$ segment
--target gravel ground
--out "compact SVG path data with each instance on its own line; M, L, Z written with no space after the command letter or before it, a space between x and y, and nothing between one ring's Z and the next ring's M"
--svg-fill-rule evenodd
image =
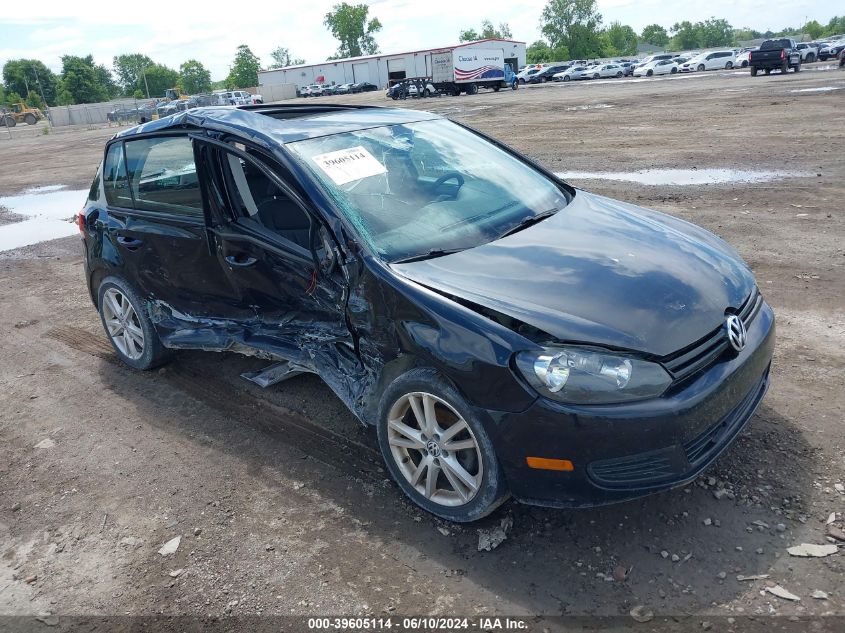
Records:
M69 238L1 254L0 264L0 613L24 616L17 625L54 613L62 624L71 616L184 614L200 616L402 614L560 616L620 616L632 624L631 611L671 617L686 630L727 629L731 619L777 615L796 618L818 616L813 630L836 630L845 615L842 552L819 558L790 557L786 548L803 543L826 544L845 528L845 424L844 220L845 72L817 63L796 74L752 78L744 71L645 81L605 81L398 103L438 111L502 139L556 171L625 171L654 168L785 171L771 182L684 186L650 186L604 180L574 180L574 185L690 219L728 239L748 261L779 320L771 390L744 435L692 486L619 505L573 512L507 504L479 525L457 526L438 521L409 505L384 473L374 439L315 376L301 376L264 391L241 379L238 374L262 362L232 355L183 353L170 365L154 373L136 373L117 363L85 291L78 238ZM0 173L0 197L37 185L87 186L113 128L22 134L0 141L6 153L20 158L20 168ZM510 525L505 542L491 552L477 552L479 533L502 525ZM179 535L177 552L162 557L158 548ZM770 593L775 584L801 598L795 602ZM379 93L353 97L356 102L386 103Z

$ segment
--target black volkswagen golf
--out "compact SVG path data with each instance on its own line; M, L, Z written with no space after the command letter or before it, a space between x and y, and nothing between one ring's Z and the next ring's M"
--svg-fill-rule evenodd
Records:
M717 236L679 219L575 189L505 145L457 123L420 111L369 107L272 105L195 109L124 131L112 138L78 221L86 252L85 278L106 332L120 358L133 369L150 369L167 361L175 349L232 351L268 359L269 366L247 377L266 387L303 372L317 373L364 424L374 426L387 467L401 489L422 508L453 521L472 521L488 514L511 495L522 502L552 506L586 506L623 500L688 483L730 445L755 411L766 391L774 343L774 316L739 255Z

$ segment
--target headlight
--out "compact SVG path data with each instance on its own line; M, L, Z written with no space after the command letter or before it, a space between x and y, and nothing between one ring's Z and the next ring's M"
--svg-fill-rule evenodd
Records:
M539 352L523 352L516 355L517 367L526 379L542 396L559 401L574 404L604 404L625 402L660 396L672 382L671 377L659 364L619 355L581 348L546 348Z

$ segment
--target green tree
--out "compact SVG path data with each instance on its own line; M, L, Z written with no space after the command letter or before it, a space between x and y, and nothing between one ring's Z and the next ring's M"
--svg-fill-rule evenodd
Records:
M645 27L642 32L640 39L644 42L653 45L653 46L664 47L669 43L669 36L665 28L657 24L652 24Z
M734 30L727 20L721 19L711 18L702 22L696 23L696 27L699 32L699 40L700 46L708 48L723 46L729 46L734 44Z
M374 17L368 20L369 7L365 4L351 5L343 1L343 3L334 5L333 10L325 14L324 24L332 34L340 43L336 54L337 58L352 57L375 54L380 51L373 35L382 29L382 25L378 19Z
M34 108L44 109L45 105L39 94L33 90L30 90L27 96L25 101L27 106Z
M459 35L459 41L463 42L474 41L482 39L507 39L512 38L512 33L508 24L503 22L496 28L489 19L482 20L482 28L480 32L472 28L461 31Z
M622 55L628 56L636 54L638 38L634 30L629 26L623 25L617 21L611 23L607 28L602 35L606 46L604 52L607 57Z
M304 64L306 60L299 58L293 58L290 53L289 49L285 47L278 47L270 53L273 59L273 63L268 67L271 69L288 67L288 66Z
M109 98L113 98L121 94L121 90L114 80L114 78L110 70L104 65L100 64L95 66L94 68L98 78L98 82L104 87Z
M250 49L247 45L243 44L238 47L227 81L227 87L236 88L243 88L258 86L258 72L260 69L260 60Z
M835 15L829 22L825 30L824 35L833 35L842 34L845 30L845 16L840 17Z
M139 85L139 78L143 84L142 77L142 73L145 68L153 65L153 60L147 56L139 53L125 54L118 55L113 58L113 66L114 72L117 78L117 82L124 94L129 95L133 93Z
M148 86L150 97L164 97L166 89L175 87L180 79L179 72L166 66L155 63L143 70L143 74L137 78L137 84L135 89L140 90L146 95Z
M132 95L134 98L140 100L145 98L145 94L139 89L135 89Z
M824 32L824 28L819 22L815 20L811 20L804 25L801 30L809 35L813 40L820 38Z
M565 46L572 57L577 58L585 58L596 57L602 53L599 38L602 15L597 11L596 0L549 0L542 13L541 20L541 29L551 48Z
M190 59L180 65L179 74L179 82L183 91L189 94L195 94L211 91L211 74L198 60Z
M6 96L5 105L10 106L20 103L22 99L20 95L14 91L10 91Z
M55 105L56 99L58 77L39 60L29 59L17 59L6 62L3 67L3 78L5 90L9 92L15 91L19 94L27 94L31 89L39 93L43 91L44 97L49 105Z
M698 27L689 21L683 21L672 26L672 47L679 50L688 49L693 49L700 46L700 33Z
M84 57L69 55L61 56L62 67L61 91L67 93L73 103L93 103L109 100L108 88L102 84L100 76L94 64L92 54Z
M526 59L528 64L537 64L552 61L551 56L551 49L545 41L541 40L537 40L526 48Z

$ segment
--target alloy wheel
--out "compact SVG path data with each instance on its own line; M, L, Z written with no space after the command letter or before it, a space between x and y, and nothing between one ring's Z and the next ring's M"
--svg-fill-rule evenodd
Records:
M469 503L475 496L481 486L483 475L483 460L478 443L468 423L454 408L441 398L425 392L413 392L400 397L391 408L388 415L387 434L391 453L396 465L406 480L416 491L427 499L442 506L460 506Z
M128 358L135 360L139 359L144 353L144 335L138 315L128 298L116 288L112 287L107 289L103 296L103 316L108 333L117 349Z

